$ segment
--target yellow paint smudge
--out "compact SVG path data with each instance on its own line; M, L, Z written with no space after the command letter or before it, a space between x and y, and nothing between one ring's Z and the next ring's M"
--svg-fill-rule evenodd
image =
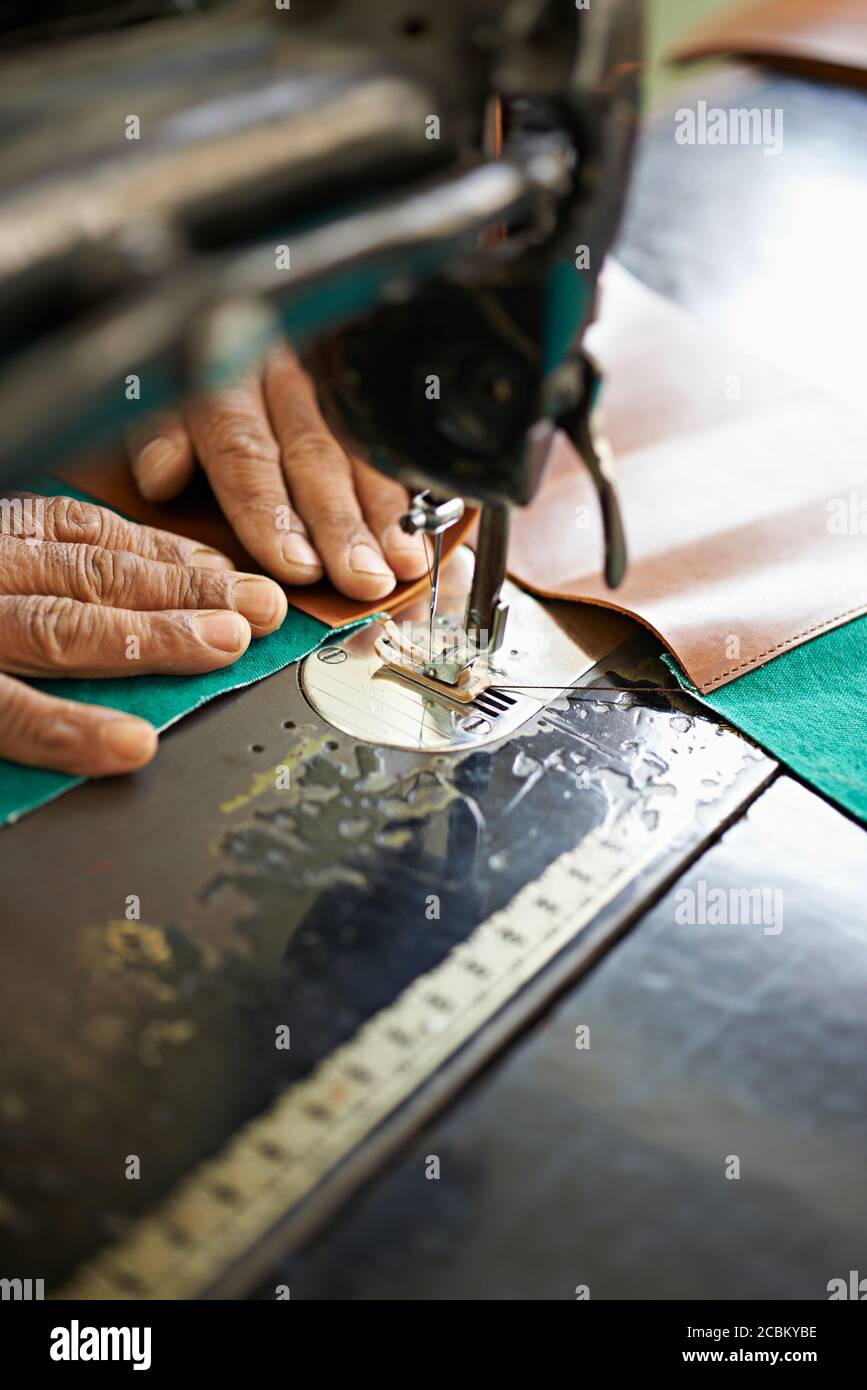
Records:
M275 789L278 769L282 767L289 769L291 780L291 773L322 749L328 737L326 733L317 737L308 739L298 744L268 771L254 775L249 790L221 804L220 809L223 814L233 814L267 791Z

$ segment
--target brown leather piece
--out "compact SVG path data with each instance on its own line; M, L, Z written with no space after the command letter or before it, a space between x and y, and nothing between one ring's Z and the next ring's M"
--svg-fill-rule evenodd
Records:
M591 344L604 370L608 437L613 447L630 559L626 578L618 590L608 590L601 576L602 546L598 507L587 470L562 434L555 443L548 474L535 501L513 518L509 569L514 579L542 595L601 603L637 617L660 637L704 694L790 648L867 611L867 539L850 522L864 496L867 453L867 417L716 340L691 317L641 285L618 266L609 264ZM835 534L831 513L849 516L848 534Z
M668 56L677 62L727 55L751 58L795 68L811 74L838 80L867 81L867 5L864 0L767 0L711 16L692 29Z
M239 571L259 573L262 568L244 549L221 512L202 476L181 498L171 503L155 505L144 500L138 491L125 458L119 453L76 461L55 471L55 476L70 483L101 501L145 524L188 536L227 555ZM381 611L397 612L406 603L429 588L429 579L426 575L416 581L400 584L385 598L374 603L365 603L345 597L326 579L312 586L285 586L287 595L293 606L336 628ZM469 510L461 521L444 533L443 561L468 533L476 515Z

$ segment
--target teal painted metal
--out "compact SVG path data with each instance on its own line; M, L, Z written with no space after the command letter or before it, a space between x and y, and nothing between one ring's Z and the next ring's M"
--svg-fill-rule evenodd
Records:
M543 377L547 377L561 365L589 313L594 282L589 275L577 269L571 260L563 260L554 265L549 274L545 305L545 321L542 366Z

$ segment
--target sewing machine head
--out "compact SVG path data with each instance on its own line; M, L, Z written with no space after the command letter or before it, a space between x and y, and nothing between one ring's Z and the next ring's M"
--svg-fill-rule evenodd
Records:
M130 402L121 385L134 372L143 385L136 406L145 412L245 371L276 334L288 335L310 369L328 422L354 452L441 500L456 496L485 508L465 624L488 632L492 649L502 637L507 508L534 496L555 428L567 430L591 470L602 506L609 583L619 582L626 551L609 469L591 424L599 379L581 349L581 334L593 314L597 278L620 214L635 129L640 48L637 0L456 0L422 8L400 0L297 0L285 11L264 0L239 0L220 9L14 57L0 81L0 119L12 131L0 193L0 317L8 331L0 395L0 481L130 425ZM116 139L131 110L148 141ZM31 91L41 93L36 120Z

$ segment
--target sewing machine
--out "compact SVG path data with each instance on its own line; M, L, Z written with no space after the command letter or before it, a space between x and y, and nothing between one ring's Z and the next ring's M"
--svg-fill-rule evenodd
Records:
M419 624L349 639L342 669L326 673L340 706L361 709L372 672L384 667L415 688L417 700L436 712L436 735L424 747L463 747L492 734L491 707L514 729L540 705L528 692L477 700L490 687L566 686L580 673L536 604L504 589L510 506L528 503L538 487L555 429L567 431L591 473L601 506L607 583L618 584L627 560L610 459L597 422L600 376L581 343L593 314L599 272L617 226L635 134L640 43L637 0L611 0L581 9L568 0L462 0L426 13L401 0L296 3L289 8L245 2L202 16L95 37L70 60L62 47L17 60L4 86L0 112L15 119L0 201L0 312L10 347L0 383L0 478L9 479L25 458L31 471L196 388L224 383L258 360L270 340L284 333L304 357L329 423L348 448L419 490L403 526L431 536L433 549L426 641ZM461 515L464 501L481 507L475 563L461 571L466 590L438 606L442 532ZM304 668L304 692L322 716L345 728L317 661ZM62 125L32 111L33 90L65 116ZM387 720L376 729L386 741L401 740ZM352 716L349 731L362 736L370 721Z
M92 1297L162 1299L259 1293L264 1298L570 1298L587 1285L594 1299L824 1297L828 1280L857 1267L864 1246L865 1078L857 1066L864 977L859 828L685 694L672 693L653 638L616 633L564 697L576 651L553 609L500 582L508 508L531 494L553 419L589 421L581 358L565 350L585 321L622 192L633 118L633 5L449 5L293 4L288 12L249 4L94 38L75 52L25 49L0 82L4 143L0 229L2 481L130 423L125 376L138 374L143 412L256 356L274 330L294 333L336 425L380 445L419 492L406 523L435 535L463 498L486 506L475 556L457 549L437 585L444 637L486 627L494 666L524 647L527 664L464 703L389 668L376 624L324 646L297 677L294 666L204 707L165 737L154 765L134 777L90 781L2 830L1 1272ZM636 207L618 254L704 321L717 321L787 237L793 246L783 284L795 303L813 228L792 217L825 171L831 262L851 263L847 215L867 148L862 98L788 78L770 88L802 134L784 160L722 165L710 145L683 171L668 109L648 126ZM682 885L783 886L785 933L684 930L674 910ZM377 685L343 730L339 680L365 662ZM805 315L767 319L775 341L810 357L816 325ZM424 600L404 620L423 660L431 658L430 605ZM737 77L740 104L768 102L765 74ZM824 303L837 340L848 344L843 294ZM410 367L423 372L420 395L397 391L391 374ZM729 1184L722 1160L742 1152L746 1182ZM443 330L438 345L416 340L425 315ZM159 140L125 141L128 118ZM129 894L142 894L141 921L123 916ZM575 273L575 245L587 243L591 267ZM138 1182L124 1172L129 1154L145 1155ZM474 383L471 370L490 361L499 374ZM497 385L507 365L525 397ZM275 271L276 247L289 249L292 270ZM399 714L408 745L387 746ZM425 375L450 386L427 402ZM427 1182L430 1155L442 1159L441 1181ZM273 1046L286 1024L292 1049Z

